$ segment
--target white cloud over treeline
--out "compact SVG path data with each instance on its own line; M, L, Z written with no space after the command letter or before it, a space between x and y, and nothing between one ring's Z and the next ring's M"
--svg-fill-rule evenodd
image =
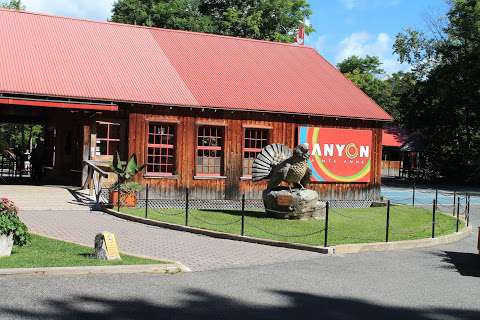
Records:
M353 55L364 57L365 55L378 56L383 64L383 68L387 73L391 73L402 70L407 70L409 66L400 63L392 52L393 40L387 33L380 33L376 35L373 35L367 32L356 32L344 38L337 47L337 52L335 56L335 62L337 63Z
M94 0L96 1L88 0L22 0L22 3L26 6L26 10L29 11L49 14L65 16L98 20L106 20L110 17L113 4L115 0Z

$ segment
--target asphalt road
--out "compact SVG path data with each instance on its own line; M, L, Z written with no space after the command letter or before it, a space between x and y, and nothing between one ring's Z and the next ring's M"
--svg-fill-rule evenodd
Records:
M170 275L126 275L65 277L0 277L0 319L277 319L378 319L401 320L424 319L480 319L480 256L476 254L476 233L470 237L453 244L418 250L314 257L307 260L277 263L269 265L235 268ZM480 207L476 207L473 211L473 224L479 226Z

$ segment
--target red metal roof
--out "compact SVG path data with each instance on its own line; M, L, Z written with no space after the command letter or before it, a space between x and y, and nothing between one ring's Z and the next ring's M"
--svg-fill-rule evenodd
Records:
M398 147L398 148L402 147L405 143L408 137L408 135L406 131L394 126L388 126L383 129L382 134L382 144L383 146L394 147Z
M382 120L391 120L390 116L315 51L310 47L182 31L142 27L104 22L98 22L5 10L0 11L0 92L123 102L219 108L319 115L325 116Z

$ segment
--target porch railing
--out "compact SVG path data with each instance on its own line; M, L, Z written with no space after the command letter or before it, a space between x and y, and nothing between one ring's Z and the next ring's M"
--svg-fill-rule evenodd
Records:
M100 201L102 189L102 178L108 178L108 172L104 170L100 167L101 162L91 160L87 160L83 162L84 167L86 166L88 170L87 174L82 182L82 189L89 189L90 196L94 194L97 205Z

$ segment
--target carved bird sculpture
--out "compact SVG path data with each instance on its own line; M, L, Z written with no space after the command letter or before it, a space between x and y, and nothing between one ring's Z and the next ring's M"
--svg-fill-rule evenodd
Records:
M268 191L279 185L284 181L288 184L289 188L294 187L299 187L305 190L305 185L310 182L311 172L306 160L310 157L309 144L305 143L299 145L292 151L286 146L282 144L272 144L265 147L257 156L253 163L252 172L252 181L258 181L264 179L270 179L267 188Z

